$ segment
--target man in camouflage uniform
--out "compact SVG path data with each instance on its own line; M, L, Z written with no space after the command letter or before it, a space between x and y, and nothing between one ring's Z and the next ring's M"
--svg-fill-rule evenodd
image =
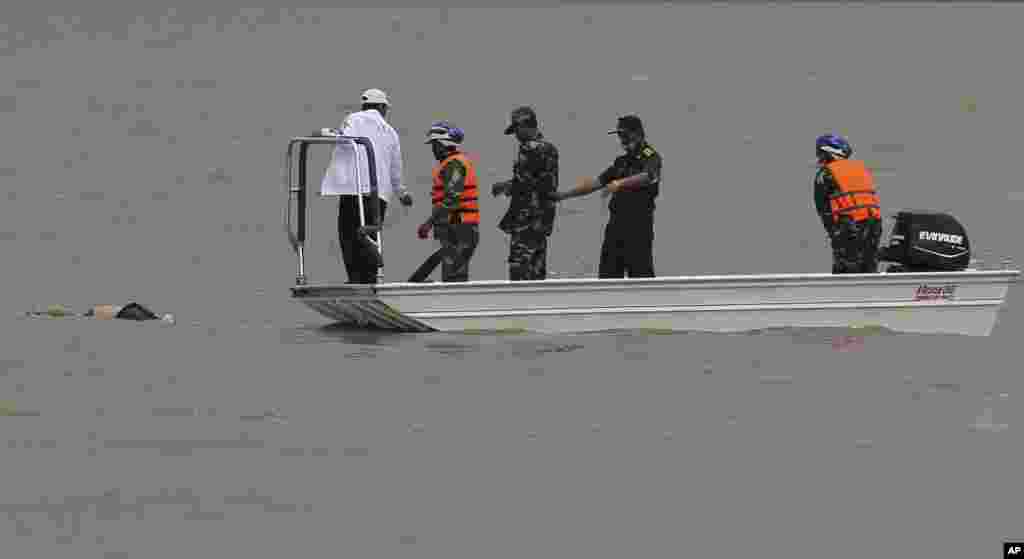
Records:
M559 153L555 145L548 141L540 131L536 113L531 107L523 106L510 112L510 123L503 133L507 136L514 133L520 144L512 179L496 183L491 190L493 195L505 194L511 198L509 209L499 223L498 228L510 235L509 276L510 281L537 280L546 280L548 238L553 231L556 208L556 202L550 197L557 191L559 178Z
M418 229L418 236L425 239L433 228L434 236L441 244L441 248L428 258L410 278L408 282L424 282L440 262L442 269L442 282L464 282L469 280L469 264L479 241L478 182L474 164L460 151L459 146L464 140L464 132L445 120L433 124L427 133L426 144L430 144L438 164L434 171L432 197L435 206L430 216Z

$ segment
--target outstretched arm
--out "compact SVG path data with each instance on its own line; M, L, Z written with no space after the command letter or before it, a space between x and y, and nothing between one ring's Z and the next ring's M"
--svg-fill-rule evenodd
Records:
M565 192L552 194L553 198L557 200L562 200L586 195L606 187L612 182L612 178L617 170L614 163L596 177L583 177L578 180L576 187Z
M556 193L556 199L561 200L583 196L605 187L599 180L593 177L583 177L578 180L577 186L564 193Z
M611 181L607 187L611 192L626 191L636 191L641 190L654 183L647 171L624 178Z
M660 182L662 167L662 160L660 154L649 148L643 152L643 170L639 173L612 182L608 185L611 192L626 191L638 191Z

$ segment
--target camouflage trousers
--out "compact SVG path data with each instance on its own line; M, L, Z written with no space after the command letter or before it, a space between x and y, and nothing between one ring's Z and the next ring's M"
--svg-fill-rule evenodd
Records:
M548 240L546 235L535 232L511 233L510 250L508 259L509 269L509 280L514 281L542 280L546 279L546 267Z
M882 225L880 220L868 220L860 223L845 221L840 224L832 235L831 244L833 255L832 274L863 273L876 273L878 269L878 249L882 232Z
M441 226L435 227L435 238L440 241L442 247L433 253L407 281L412 282L424 282L440 263L442 272L442 282L464 282L469 280L469 264L474 254L479 241L479 226L474 224L460 224L445 227Z

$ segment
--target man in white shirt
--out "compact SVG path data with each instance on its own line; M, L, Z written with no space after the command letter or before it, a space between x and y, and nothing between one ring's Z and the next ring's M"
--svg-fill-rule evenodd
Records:
M388 202L397 194L401 203L407 207L412 205L412 197L402 183L403 163L399 136L393 127L385 120L390 104L386 93L378 89L369 89L363 92L361 110L348 115L336 132L345 136L368 137L373 143L377 174L378 196L380 200L380 213L376 221L370 207L369 182L368 170L360 168L362 179L360 187L362 194L366 226L377 225L383 221ZM357 187L343 167L352 163L352 145L339 145L335 150L322 182L322 191L339 192L338 230L340 249L350 283L377 283L377 270L374 258L367 244L367 239L361 239L359 233L360 222ZM364 154L359 159L367 161L364 150L358 149Z

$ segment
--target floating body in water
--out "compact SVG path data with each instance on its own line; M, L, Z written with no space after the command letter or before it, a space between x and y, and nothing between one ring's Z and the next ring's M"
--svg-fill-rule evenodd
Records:
M45 312L36 311L26 312L27 316L58 318L91 318L105 320L119 319L140 321L151 320L159 320L165 323L174 324L175 320L172 314L157 315L149 309L135 302L124 305L95 305L84 313L77 313L61 305L50 305Z

